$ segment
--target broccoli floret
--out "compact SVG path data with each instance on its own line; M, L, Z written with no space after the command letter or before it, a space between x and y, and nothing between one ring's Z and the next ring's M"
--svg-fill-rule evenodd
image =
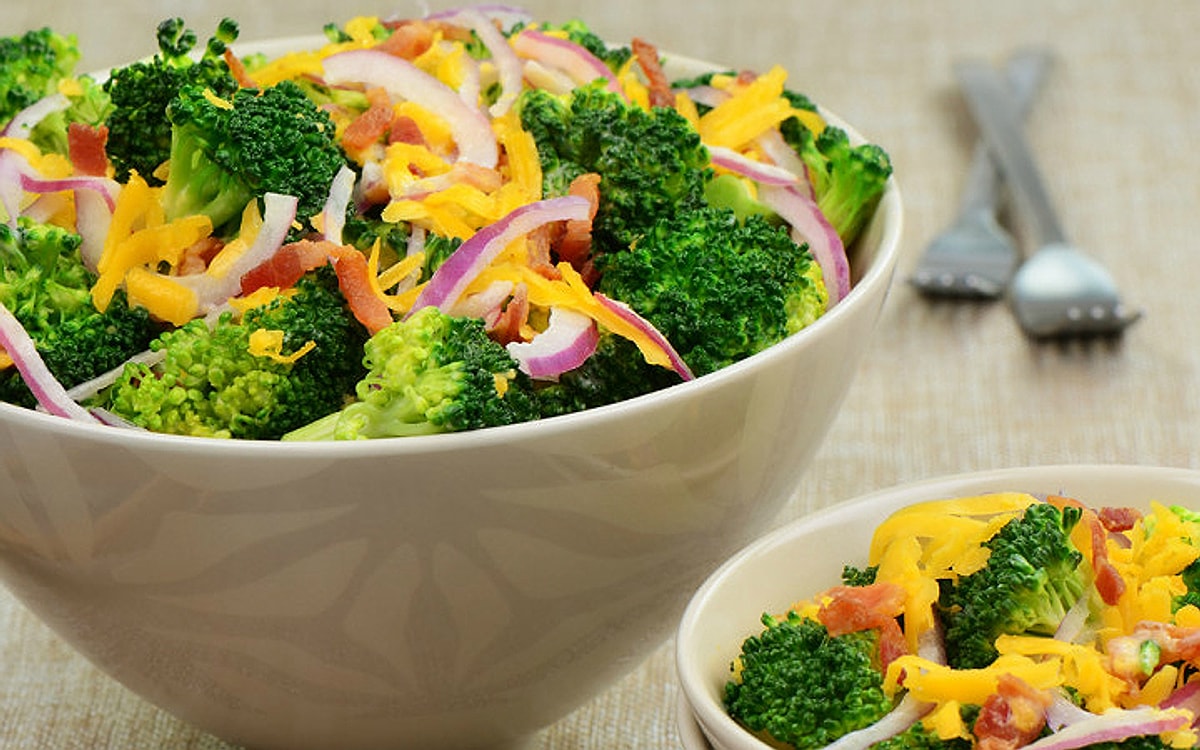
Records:
M364 363L370 372L356 385L357 400L339 412L285 435L284 440L330 440L382 438L469 430L524 421L538 417L528 381L504 347L488 337L481 319L449 316L434 307L426 307L374 334L364 346Z
M51 152L69 156L68 130L72 124L78 123L92 127L102 127L113 110L111 100L101 83L89 76L79 76L66 93L69 103L65 109L53 112L44 117L31 131L29 138L44 153Z
M39 29L27 31L23 35L0 38L0 125L7 123L20 111L56 91L60 81L71 77L80 58L76 36L59 34L48 27Z
M561 374L556 382L538 388L536 395L542 416L554 416L602 406L646 394L682 382L681 377L672 370L649 364L633 342L604 330L600 336L595 352L579 367Z
M945 587L939 606L943 617L948 664L957 669L981 668L990 664L998 655L993 642L1002 634L1052 635L1067 612L1088 590L1081 553L1070 541L1069 534L1082 515L1078 508L1068 507L1061 510L1047 503L1030 505L1019 517L1008 522L985 545L990 551L985 566Z
M295 295L280 295L267 304L247 311L240 320L225 312L212 327L199 318L165 334L151 344L151 349L164 352L165 360L155 365L128 364L108 395L108 407L117 414L152 431L195 436L270 440L342 407L365 371L361 364L361 345L368 335L349 310L328 265L303 277L297 284ZM251 352L251 335L258 331L283 331L282 356L293 354L313 341L315 346L291 363Z
M293 83L287 80L263 90L238 89L228 101L216 98L211 90L195 85L185 86L167 108L172 127L170 168L164 191L164 203L169 218L205 213L218 228L240 215L248 201L273 191L298 198L297 218L303 223L322 210L333 178L347 160L336 140L333 122Z
M861 568L851 565L845 565L841 574L842 584L849 586L867 586L875 583L878 571L878 565Z
M572 180L583 173L600 174L600 200L593 228L594 253L615 252L627 247L660 218L705 204L704 188L712 173L707 152L694 128L674 110L661 107L648 112L595 83L575 89L572 94L561 98L541 90L527 90L516 100L522 125L535 139L543 171L544 195L553 196L565 195Z
M831 637L823 624L790 611L783 620L765 613L762 619L765 631L744 641L734 678L725 685L724 703L731 716L749 729L799 750L822 748L847 733L874 724L894 707L884 692L878 652L878 630L867 630Z
M922 724L918 722L900 734L871 746L873 750L970 750L975 745L970 740L962 738L954 738L947 740L942 740L933 732L925 728Z
M48 368L65 387L70 388L118 366L132 355L144 350L160 330L144 308L130 308L120 292L103 314L92 305L90 293L95 277L84 265L79 253L81 237L58 226L39 224L23 216L15 227L0 223L0 299L29 333ZM14 367L0 373L0 399L30 407L35 404L32 395Z
M151 185L162 184L154 172L169 159L172 141L171 124L166 117L167 107L183 87L192 85L210 89L218 97L229 97L238 87L223 58L224 51L238 36L238 26L232 19L223 19L198 60L189 56L198 40L180 17L163 20L157 27L158 52L152 58L114 69L103 86L114 106L107 119L108 132L107 151L118 181L124 182L134 170Z
M602 275L597 288L608 296L624 301L649 321L667 338L696 375L707 374L769 347L815 320L825 309L827 297L820 270L805 246L797 245L784 230L755 215L739 222L732 210L704 207L663 218L655 224L627 251L602 255L595 262Z
M847 247L855 240L879 203L893 169L889 156L883 148L871 143L852 145L845 130L831 125L825 127L816 136L793 116L780 125L786 141L795 148L806 164L819 208Z

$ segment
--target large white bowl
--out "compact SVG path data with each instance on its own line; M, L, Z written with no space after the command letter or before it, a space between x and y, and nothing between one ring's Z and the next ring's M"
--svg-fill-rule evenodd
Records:
M257 443L171 437L82 425L0 403L0 576L7 587L69 643L134 692L212 733L250 747L287 749L466 748L514 744L584 703L634 667L668 636L690 593L719 561L763 531L789 499L839 408L870 338L893 277L901 231L900 193L891 185L852 259L858 281L848 297L809 329L735 366L650 396L580 414L471 433L348 443Z
M739 551L718 568L695 593L680 622L676 642L676 664L683 702L677 720L686 750L772 750L726 714L721 697L744 638L762 631L761 614L785 611L792 604L837 583L844 564L864 565L874 527L893 511L916 502L1005 491L1068 495L1096 508L1107 505L1147 508L1152 500L1200 509L1200 471L1138 466L1069 465L1006 469L950 476L902 485L843 502L777 529Z

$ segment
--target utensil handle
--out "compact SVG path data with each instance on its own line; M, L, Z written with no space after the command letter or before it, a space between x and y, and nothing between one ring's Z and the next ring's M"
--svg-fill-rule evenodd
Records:
M980 139L975 145L971 164L968 171L960 201L960 214L983 213L994 214L998 205L1002 175L985 141ZM1050 57L1041 50L1027 48L1016 51L1006 64L1005 71L1012 97L1023 117L1028 114L1049 68Z
M1066 237L1058 218L1036 162L1023 134L1019 111L1000 76L985 62L974 60L958 62L954 67L955 73L977 126L1016 196L1019 209L1026 214L1040 245L1066 242Z

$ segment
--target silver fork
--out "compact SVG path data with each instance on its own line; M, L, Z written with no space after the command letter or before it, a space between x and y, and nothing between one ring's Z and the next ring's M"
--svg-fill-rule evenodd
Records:
M1022 132L1019 112L1002 80L989 65L980 60L958 62L955 72L973 117L1015 196L1018 209L1026 216L1038 249L1021 264L1012 280L1010 291L1011 303L1019 324L1028 335L1036 338L1118 333L1138 319L1142 313L1130 310L1122 303L1115 280L1101 265L1071 245L1059 221L1035 160Z
M909 280L920 291L929 296L986 299L999 297L1004 291L1017 265L1020 253L1013 238L997 221L997 208L1000 196L1001 175L985 143L981 141L976 144L960 201L958 213L953 222L931 240ZM1023 49L1013 53L1006 66L1006 75L1013 99L1024 114L1028 112L1049 66L1050 57L1041 50Z

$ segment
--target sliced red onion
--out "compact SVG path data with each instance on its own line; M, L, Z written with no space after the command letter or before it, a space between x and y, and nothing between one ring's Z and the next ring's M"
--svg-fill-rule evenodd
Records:
M808 174L807 166L793 147L785 141L777 127L766 131L757 138L755 142L767 157L775 164L796 176L800 182L807 185L807 190L811 195L812 189Z
M1101 714L1085 713L1087 717L1078 717L1050 735L1024 746L1026 750L1072 750L1101 743L1118 742L1137 736L1149 736L1186 729L1191 725L1192 717L1191 713L1180 710L1143 707L1134 709L1111 709Z
M1200 680L1194 679L1177 689L1160 704L1158 708L1181 708L1191 711L1196 718L1193 722L1193 726L1200 724Z
M893 710L872 725L848 733L826 746L823 750L865 750L878 743L896 736L907 730L931 711L935 704L922 702L906 694Z
M584 85L599 79L604 79L607 89L624 97L624 93L613 71L602 61L582 46L568 40L530 29L526 29L511 38L510 42L517 55L533 60L566 73L578 85Z
M1081 642L1081 637L1087 629L1087 623L1090 613L1090 604L1088 596L1080 596L1068 610L1061 621L1054 635L1055 639L1070 643L1076 643Z
M534 379L545 380L556 380L563 373L580 366L594 353L599 337L598 330L594 321L584 314L558 307L551 307L548 327L529 342L512 342L506 345L508 352L518 363L519 369Z
M21 176L24 169L28 168L28 164L17 152L10 149L0 149L0 203L5 211L7 223L14 228L21 213L21 204L24 197L24 191L21 185Z
M6 137L28 139L33 129L44 119L52 113L65 110L70 106L70 100L65 94L57 93L42 98L19 112L6 124L0 134Z
M634 326L649 338L667 354L672 369L676 372L685 380L691 380L695 377L686 363L662 333L657 330L654 326L625 303L610 298L600 293L594 293L595 299L608 309L616 314L628 323Z
M575 81L567 75L559 70L542 64L535 60L529 60L524 62L523 71L523 77L530 87L539 89L558 96L565 96L571 93L576 86Z
M1046 709L1046 724L1053 731L1057 731L1065 726L1079 722L1089 720L1096 715L1077 705L1062 690L1055 690L1050 706Z
M208 273L202 273L168 277L173 281L191 289L196 293L200 311L209 312L240 292L241 278L245 273L270 259L282 246L296 216L297 201L295 197L268 192L264 197L264 208L262 224L251 246L241 254L220 278Z
M4 305L0 302L0 344L9 356L40 407L50 414L82 422L97 423L96 418L69 397L66 390L50 371L37 351L35 343L23 326Z
M67 395L74 401L79 402L91 398L114 383L121 376L127 364L144 364L151 367L163 361L166 356L165 351L157 351L147 350L133 356L118 366L89 380L75 386L67 391Z
M482 4L476 6L453 8L427 15L426 18L430 20L446 20L452 22L451 19L468 10L479 13L488 20L498 22L503 29L511 29L519 23L527 24L533 22L533 16L527 11L520 7L502 4Z
M712 108L714 108L730 98L729 93L708 85L697 86L683 89L694 102Z
M406 248L406 257L425 252L427 235L425 228L415 225L410 225L409 230L409 235Z
M918 636L917 651L919 656L936 664L947 665L947 658L944 635L944 630L941 625L939 618L935 617L933 626L922 633Z
M87 410L94 418L102 424L112 427L142 431L147 431L146 428L139 426L112 412L106 409L96 407L92 407Z
M522 89L523 81L521 62L507 39L480 7L476 7L438 14L432 17L472 29L491 53L498 75L501 92L500 96L490 109L490 113L495 117L505 114L509 109Z
M481 110L466 103L457 92L406 60L376 49L358 49L333 54L323 60L325 80L332 84L360 83L384 88L391 96L409 100L429 110L445 120L458 147L459 159L491 168L498 163L499 149L488 119Z
M31 168L20 173L20 185L25 191L33 193L49 193L65 191L90 191L96 193L104 199L110 211L115 210L116 196L120 189L120 185L113 180L106 177L86 175L49 179L37 175Z
M757 161L729 148L718 146L707 146L713 164L734 173L748 178L761 184L782 187L800 184L800 176L780 166Z
M335 176L331 184L330 191L323 209L324 239L341 246L347 211L354 191L356 177L354 172L347 166L343 165Z
M565 196L535 202L519 207L498 221L482 228L458 247L438 268L418 296L410 313L428 306L435 306L445 311L452 307L467 286L512 240L551 222L569 220L585 220L590 212L590 204L587 199L575 196Z
M494 281L483 290L477 293L463 297L452 306L449 313L457 317L470 317L483 319L489 329L498 319L502 312L504 303L512 294L515 284L510 281Z
M96 273L114 213L104 195L90 190L82 190L75 193L76 231L81 237L80 253L83 264Z
M482 75L479 62L469 55L464 55L461 60L463 67L462 76L463 80L459 84L458 93L460 97L468 106L479 107L482 88Z
M69 208L71 203L70 197L64 193L48 193L40 196L22 210L21 216L29 218L39 223L48 223L56 214Z
M824 216L814 200L795 186L762 185L759 194L760 200L777 213L792 227L793 238L799 243L806 242L814 258L822 270L829 296L827 308L831 309L849 293L851 284L849 263L843 243L837 233Z

